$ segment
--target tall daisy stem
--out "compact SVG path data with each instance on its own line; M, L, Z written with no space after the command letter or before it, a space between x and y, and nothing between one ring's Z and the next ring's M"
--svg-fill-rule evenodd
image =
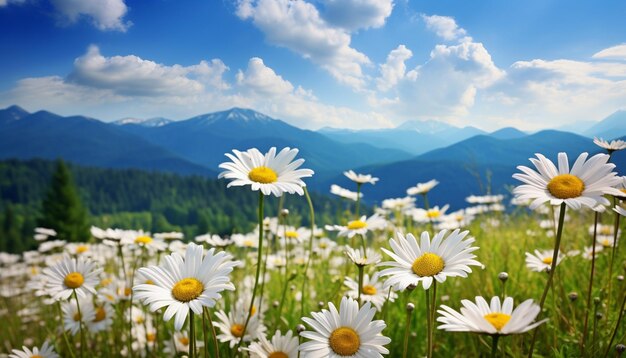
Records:
M492 343L491 358L496 358L497 356L498 340L499 342L500 335L496 334L492 336Z
M311 233L309 239L307 250L307 260L304 269L303 274L303 278L301 290L301 304L300 317L304 317L304 313L306 298L306 286L308 279L308 270L311 263L312 257L312 249L314 236L315 222L315 216L313 204L307 189L308 188L304 187L304 193L309 207L310 215L310 227Z
M204 316L206 316L208 320L211 329L211 333L213 341L215 353L215 358L219 358L220 356L219 347L215 329L215 327L212 320L210 311L206 307L202 310L204 310ZM208 352L207 353L207 357L209 357Z
M68 339L66 330L63 328L62 330L65 343L69 351L72 358L75 358L74 350L74 346L70 345L69 339ZM61 325L63 324L63 319L61 305L60 300L58 303L57 301L57 306L60 319Z
M407 309L407 314L406 321L404 338L403 351L403 358L407 358L408 354L408 344L410 332L410 327L412 315L412 311L408 310Z
M595 212L594 222L594 226L592 246L592 255L590 275L589 283L587 292L586 309L581 342L580 346L581 352L581 356L584 357L585 355L585 344L588 332L589 313L591 310L591 301L593 284L593 280L595 271L596 251L596 247L597 227L599 219L599 212Z
M434 318L434 314L436 306L436 281L433 281L432 288L425 291L426 295L426 304L427 326L427 357L432 358L433 354L433 346L434 342L433 338Z
M426 307L427 329L427 358L431 358L431 353L430 355L432 342L431 339L431 326L432 324L430 320L431 315L430 314L430 309L431 311L430 304L431 306L430 299L430 292L429 290L425 290L426 300Z
M358 288L358 301L360 307L362 305L361 298L363 287L363 280L364 272L363 267L362 265L358 265L358 269L359 273L358 280L359 287Z
M622 319L626 304L626 295L623 296L621 307L619 311L619 315L614 329L611 338L604 355L605 358L609 356L608 355L613 345L614 340L620 325Z
M260 190L259 193L258 222L259 228L258 247L257 258L257 266L254 286L252 296L247 314L247 316L241 336L236 349L236 352L239 352L239 349L244 339L248 325L252 315L252 311L254 303L256 296L258 285L262 264L263 235L264 233L263 227L264 209L264 195Z
M565 214L566 210L566 204L563 202L560 207L558 227L557 232L551 266L547 282L540 300L539 306L540 308L540 314L543 309L544 304L553 279L556 268L560 246L564 223ZM534 330L530 348L528 355L529 358L533 356L536 339L539 328Z
M195 358L196 356L196 344L195 329L194 314L193 310L190 310L189 313L190 320L189 321L189 327L190 325L189 332L190 339L189 348L189 358Z
M81 344L80 349L80 358L84 357L85 340L83 328L83 315L82 317L79 301L77 295L76 290L73 290L73 292L74 298L76 302L79 321L80 335L80 340Z
M205 357L209 357L209 350L208 345L209 347L208 340L209 342L207 331L206 307L203 307L202 322L203 335L204 347L204 351Z
M612 278L613 272L614 260L616 251L617 243L617 236L619 228L619 224L620 216L617 212L614 212L615 216L614 232L613 239L609 268L608 285L607 298L606 311L606 315L608 318L608 312L611 306L611 298L612 286L613 276ZM614 207L616 204L616 200L614 196Z

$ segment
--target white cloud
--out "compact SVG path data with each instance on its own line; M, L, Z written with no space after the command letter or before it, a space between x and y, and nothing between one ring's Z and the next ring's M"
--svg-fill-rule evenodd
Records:
M387 91L393 87L405 76L406 68L405 61L412 57L412 52L403 45L399 45L396 49L392 50L387 57L386 63L380 65L380 70L381 76L376 79L377 87L380 91Z
M468 33L464 29L458 26L456 22L453 17L435 15L429 16L422 13L422 18L425 22L428 29L435 32L440 37L447 41L452 41L457 39L461 39Z
M187 67L178 65L169 66L163 65L131 55L125 56L104 57L96 46L90 46L86 54L74 60L74 68L67 81L71 83L78 84L93 88L108 89L120 95L139 96L170 96L174 94L178 96L183 96L201 93L207 84L221 90L228 86L222 82L221 76L228 68L219 60L214 60L209 63L205 61L201 62L197 65Z
M331 24L352 31L360 29L375 28L383 27L387 18L391 15L394 5L393 0L324 0L325 11L323 13L324 18Z
M237 83L246 91L251 91L258 94L270 96L288 94L293 92L294 87L290 82L285 80L274 72L274 70L266 66L261 58L256 57L249 59L248 66L245 72L239 71L237 75Z
M122 20L128 10L124 0L51 0L52 4L64 20L74 24L82 15L92 19L94 26L101 30L107 30L126 31L132 24L131 22Z
M362 89L365 84L365 78L361 66L371 64L368 57L350 46L351 36L345 29L331 26L321 17L319 11L314 5L303 0L243 0L238 3L237 14L241 19L250 19L265 35L268 41L276 45L288 48L322 67L340 82L356 89Z
M626 60L626 44L620 44L600 51L594 54L591 58L598 59L605 59L622 60Z

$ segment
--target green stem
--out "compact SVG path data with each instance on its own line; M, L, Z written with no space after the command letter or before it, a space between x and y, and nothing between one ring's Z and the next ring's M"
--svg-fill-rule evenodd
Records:
M69 351L72 358L75 358L74 349L75 348L70 345L69 339L68 339L66 330L63 328L62 330L65 343ZM63 325L63 317L62 313L61 304L60 302L57 302L58 313L59 313L61 325Z
M611 339L608 345L604 355L605 358L607 357L611 349L616 335L621 322L626 304L626 295L624 295L619 313L619 314L615 327L611 336Z
M607 300L606 309L606 315L608 318L608 312L610 308L613 277L612 278L613 272L614 260L616 251L617 243L617 232L618 234L620 215L616 212L614 212L615 216L614 232L612 248L609 267L608 284ZM614 207L616 204L616 199L614 196Z
M430 329L430 342L431 342L430 346L429 357L433 357L434 341L434 334L435 328L434 330L435 320L436 307L437 295L437 284L436 280L433 279L432 290L432 297L430 317L431 326Z
M85 340L83 328L83 317L81 313L80 306L75 288L73 291L74 298L76 302L79 319L80 337L81 346L80 349L80 358L84 357L84 352Z
M207 322L206 317L206 307L203 307L202 322L203 336L205 357L209 357L209 350L208 346L209 346L208 342L209 342L207 331L207 325L206 327Z
M408 344L410 332L410 326L411 322L412 312L408 311L407 312L406 322L405 329L404 339L403 350L403 358L407 358L408 354Z
M426 290L425 289L426 301L426 307L427 329L427 356L428 358L432 358L431 351L432 353L432 338L431 333L432 327L432 323L430 319L431 317L431 296L430 289Z
M491 358L495 358L497 357L497 353L498 341L500 337L500 335L496 334L491 337L493 338L492 343Z
M310 215L310 227L311 233L307 249L307 260L304 268L303 275L303 280L301 290L301 298L300 317L304 317L304 312L306 297L306 286L308 279L308 271L312 258L312 249L314 236L315 222L315 217L314 208L310 196L306 187L303 187L304 191L307 202L309 207Z
M595 270L596 252L596 247L597 229L599 218L599 213L595 211L594 224L592 247L592 255L590 275L588 288L587 293L586 308L585 317L583 329L583 333L580 346L581 354L580 352L581 357L585 357L585 344L588 332L589 311L591 311L591 302L593 283L594 274Z
M551 267L547 282L540 300L540 314L542 310L549 290L553 279L556 268L564 223L564 219L566 210L566 206L564 202L560 205L559 221L552 260ZM530 348L528 356L530 358L533 356L536 339L539 328L534 330Z
M189 358L195 358L196 356L196 344L195 329L194 314L193 310L188 311L190 315L189 326L189 334L190 338L189 349Z
M211 327L211 330L214 347L215 353L215 357L218 358L220 357L218 341L217 338L214 324L213 323L209 309L208 310L205 306L204 310L204 314L207 318ZM207 356L208 358L208 354L207 352Z
M243 342L250 319L251 319L253 306L256 296L261 269L262 263L263 236L264 230L263 231L264 205L264 197L263 193L259 190L259 199L258 218L259 232L258 243L257 262L257 266L255 280L252 297L247 314L247 316L242 334L235 351L238 352L240 347Z

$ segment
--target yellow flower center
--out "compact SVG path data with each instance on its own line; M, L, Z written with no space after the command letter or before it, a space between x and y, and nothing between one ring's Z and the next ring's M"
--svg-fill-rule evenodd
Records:
M431 219L433 219L438 218L441 214L439 210L429 210L428 212L427 210L426 216Z
M154 333L147 333L146 336L146 340L149 342L154 342L156 339L156 334Z
M77 322L81 320L81 316L80 313L76 312L73 317L73 320Z
M188 302L193 300L199 297L202 293L204 289L203 283L194 278L185 278L176 283L172 289L172 296L177 300L183 302Z
M250 311L250 315L253 316L257 311L257 310L256 306L252 305L252 307Z
M602 245L606 247L610 246L610 241L608 239L604 239L602 242Z
M322 242L320 243L319 244L319 248L324 249L328 247L328 244L326 242Z
M298 234L296 231L287 231L286 230L285 235L287 238L291 238L295 239L298 238L299 235Z
M76 247L76 253L79 254L83 253L87 251L88 251L88 246L84 245L80 245Z
M150 243L154 240L153 239L147 236L140 236L136 238L135 241L136 244L143 244L145 245Z
M553 257L547 257L543 259L542 258L542 262L545 264L547 264L551 265L553 261L552 258Z
M244 326L240 324L233 324L230 330L232 335L239 338L243 336Z
M189 338L183 336L178 339L179 341L182 345L187 346L189 345Z
M251 170L248 175L249 179L255 182L265 184L273 183L277 181L277 173L273 169L263 166L257 167Z
M279 351L275 352L273 352L268 355L268 358L289 358L287 354L283 352Z
M341 356L351 356L358 352L360 347L360 339L358 335L352 328L348 327L340 327L333 331L330 336L329 340L329 344L332 350L337 354Z
M426 253L421 256L415 260L412 266L412 270L416 275L424 277L425 276L433 276L437 274L442 271L444 267L444 263L443 259L439 256L435 254L431 253Z
M600 229L600 234L604 235L608 235L612 234L612 229L610 227L606 226Z
M112 279L110 278L104 278L106 279L102 279L100 283L101 286L105 287L112 283Z
M31 358L42 358L44 357L38 354L36 355L32 355Z
M65 286L69 288L74 289L81 287L84 282L84 278L83 275L77 272L71 272L65 277L64 282Z
M247 240L244 240L243 245L246 247L251 247L255 244L254 243L252 240L248 239L245 239Z
M360 220L357 220L349 222L347 228L350 230L356 230L364 228L368 227L367 226L366 222Z
M576 176L569 174L561 174L556 176L551 179L547 186L549 192L555 197L561 199L566 199L580 197L585 188L584 182Z
M102 306L97 308L94 320L92 321L95 322L99 322L105 319L106 317L106 313L105 309Z
M491 313L484 316L484 317L496 330L501 331L502 328L507 324L511 317L510 315L502 313Z
M130 288L124 288L124 295L126 296L130 296L132 292L132 289Z
M366 295L375 295L377 292L376 288L374 286L370 285L364 285L362 289L362 293Z
M150 280L152 279L148 279L145 281L145 285L146 284L154 285L154 281Z

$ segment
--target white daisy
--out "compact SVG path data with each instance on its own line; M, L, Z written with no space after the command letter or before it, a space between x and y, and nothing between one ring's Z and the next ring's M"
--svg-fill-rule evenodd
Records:
M527 252L525 253L526 257L525 261L528 268L533 271L538 272L543 272L551 268L553 258L554 250L545 250L541 251L537 250L534 250L534 255ZM557 267L565 257L560 251L556 263Z
M243 337L243 342L249 342L255 340L259 337L264 335L266 328L262 323L260 315L251 315L244 337L243 335L245 324L247 317L247 307L243 310L241 305L239 307L232 310L227 314L221 310L216 312L217 320L212 323L222 332L216 336L220 342L229 342L229 346L232 348L239 343L239 340Z
M383 229L386 227L387 223L385 219L377 214L375 214L366 219L365 215L360 217L360 219L348 222L346 226L337 225L331 226L326 227L327 230L331 230L339 231L337 235L340 237L346 237L351 238L358 234L364 236L369 231Z
M469 232L464 231L460 233L458 229L446 236L448 230L442 230L431 240L427 231L422 232L420 245L411 233L405 238L401 233L397 232L398 240L390 239L389 243L393 252L383 248L384 252L396 261L381 262L380 266L392 266L380 272L380 276L391 276L385 281L384 286L393 286L403 291L410 285L417 285L421 282L424 289L429 289L434 280L441 283L445 281L447 277L467 277L468 273L472 272L470 265L480 266L482 265L473 258L477 257L471 253L479 248L471 246L475 241L473 237L463 240Z
M224 252L215 253L215 249L209 249L205 256L203 247L189 242L184 257L178 253L174 253L163 258L164 263L160 266L143 267L138 270L142 275L153 282L153 284L139 284L132 288L137 299L144 302L152 312L167 306L163 319L168 322L175 314L175 330L181 330L190 308L195 314L202 315L203 306L213 307L217 300L221 298L220 292L224 290L234 290L234 286L230 281L229 274L238 263L231 260L232 256Z
M87 325L87 322L91 322L95 317L95 313L91 299L85 298L79 299L80 307L80 312L75 300L64 302L62 305L64 328L66 331L70 331L72 335L76 335L79 332L81 323Z
M359 198L363 198L363 193L361 193L353 192L347 189L341 187L337 185L333 184L332 186L331 184L330 190L331 194L354 201L355 201Z
M258 248L258 234L252 233L246 234L235 234L231 235L231 239L235 246L245 248Z
M111 306L107 303L103 303L93 308L94 312L94 316L92 320L86 322L88 328L90 332L100 332L105 331L112 326L113 320L113 316L115 312Z
M355 249L351 248L350 246L346 246L344 252L349 258L352 262L358 266L365 266L373 264L377 264L382 258L382 256L369 247L364 251L362 247Z
M596 240L597 244L599 244L606 248L612 248L614 244L615 240L614 241L614 236L610 235L597 235ZM619 238L617 241L618 241L619 244Z
M621 150L626 149L626 142L622 140L614 140L610 141L610 142L601 138L594 137L594 138L593 142L600 147L608 151L608 152L612 152Z
M13 349L11 355L10 353L9 358L31 358L35 357L40 358L59 358L58 354L54 352L54 346L50 345L46 340L41 347L42 348L34 347L33 346L32 350L23 345L22 350Z
M413 195L426 194L436 186L440 183L437 180L433 179L425 183L419 183L415 186L407 189L407 195Z
M379 280L379 273L375 272L370 279L369 274L364 274L363 279L363 284L361 298L362 302L370 302L380 311L389 294L389 301L393 302L397 298L397 294L394 292L389 292L388 287L383 286L383 282ZM344 284L350 289L345 293L351 298L356 299L358 298L359 290L358 282L349 277L345 277Z
M270 341L267 340L264 335L259 337L259 342L254 342L250 344L250 346L244 349L250 352L251 358L294 358L298 357L298 338L293 336L292 330L288 331L283 337L278 329Z
M343 174L348 178L354 182L360 185L361 184L369 183L373 185L380 179L369 174L358 174L353 171L354 170L348 170L350 171L345 171Z
M203 234L205 235L200 235L195 237L195 241L201 243L206 243L211 247L218 247L222 248L228 246L233 243L233 240L229 238L227 239L222 239L219 235Z
M377 310L368 302L359 308L358 302L350 298L343 297L338 312L333 303L329 303L329 310L322 310L322 312L312 312L313 319L306 317L301 319L315 330L305 331L299 335L310 340L300 345L299 349L303 357L327 357L331 358L350 357L358 357L367 358L382 357L382 354L389 354L388 350L383 346L391 342L391 339L380 334L387 324L382 320L371 321Z
M419 208L414 208L411 212L414 221L422 223L432 221L438 221L442 219L449 207L449 205L446 205L441 208L439 206L435 206L427 210Z
M233 179L226 187L250 185L253 191L261 190L264 195L271 195L280 196L285 192L292 194L296 193L300 195L304 195L303 187L307 185L302 180L301 178L310 177L315 173L309 169L297 169L304 163L304 159L293 160L298 153L298 149L284 148L276 155L276 148L272 147L265 155L255 148L250 149L244 152L233 150L234 155L228 153L224 154L233 162L225 162L218 166L226 171L219 173L218 178Z
M403 212L414 208L416 198L409 196L402 198L396 198L386 199L382 201L382 208L393 211L399 211Z
M86 297L90 294L96 294L95 286L98 284L99 280L98 276L103 269L96 269L93 261L86 260L82 257L72 258L65 257L62 261L51 267L45 268L43 272L47 279L46 284L46 288L55 300L67 300L74 291L81 297Z
M524 173L515 173L512 177L525 183L515 188L514 193L520 200L533 199L530 209L534 209L546 202L555 205L565 204L572 209L579 209L583 205L593 209L597 204L608 205L610 201L602 196L606 194L619 195L620 191L614 188L620 180L613 171L615 165L607 162L610 157L606 154L598 154L587 160L588 153L581 153L570 170L567 154L562 152L558 156L558 168L549 160L541 154L536 154L538 159L530 158L531 162L536 166L537 172L525 166L516 167Z
M540 306L535 304L531 298L521 303L517 308L513 309L513 298L507 297L501 305L499 296L492 297L490 304L480 295L475 298L476 303L468 300L462 300L462 306L460 313L453 309L445 305L441 305L441 309L437 311L441 315L436 320L442 324L438 328L448 331L459 332L474 332L483 333L491 335L503 335L518 334L526 332L534 328L547 321L547 319L532 323L540 312Z
M585 247L581 255L584 259L588 260L592 260L594 256L594 246L587 246L589 247ZM597 257L599 253L603 251L604 247L599 245L595 245L595 256Z

